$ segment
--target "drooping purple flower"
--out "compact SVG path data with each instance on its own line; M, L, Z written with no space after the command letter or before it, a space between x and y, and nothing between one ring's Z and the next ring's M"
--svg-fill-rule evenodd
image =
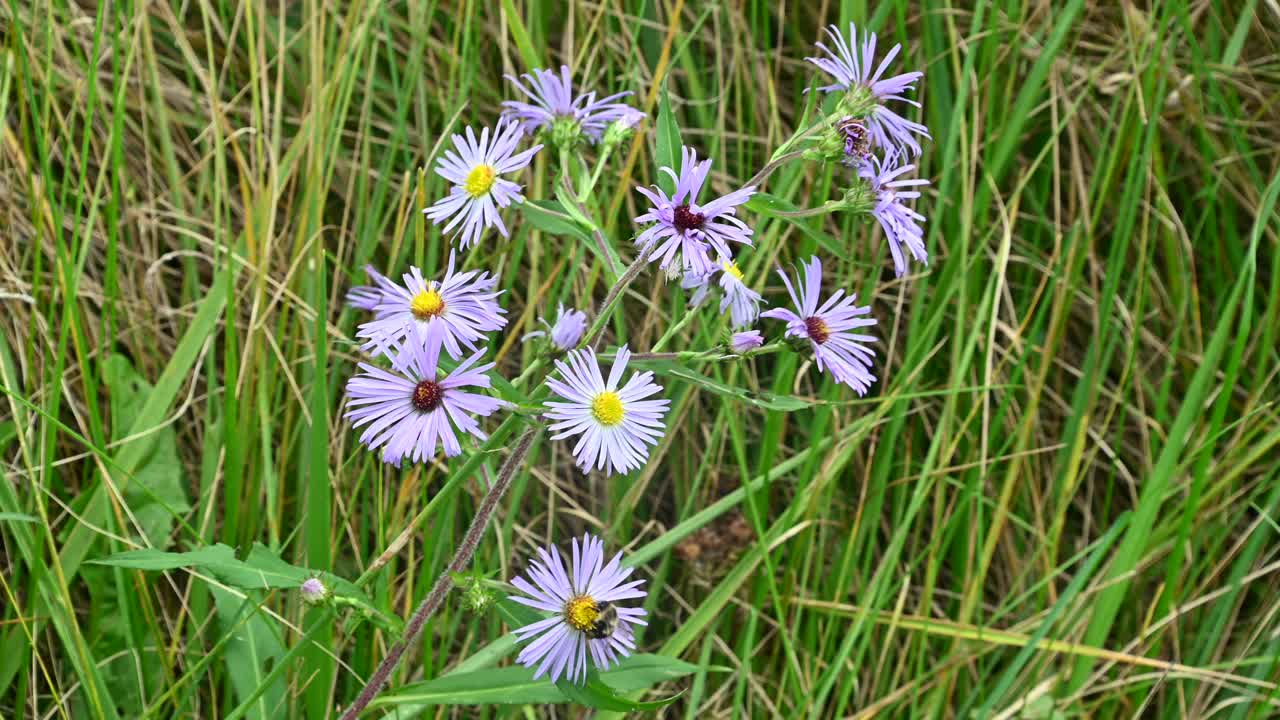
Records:
M530 560L525 577L516 577L511 583L524 595L512 595L512 600L553 615L513 631L520 642L535 639L518 654L517 663L536 669L534 680L547 674L553 683L564 677L580 685L586 677L588 656L595 667L605 670L636 649L632 625L648 625L642 618L648 613L641 607L623 607L619 602L644 598L647 593L640 588L644 580L627 580L635 568L622 568L620 552L606 563L602 540L585 533L580 544L576 537L572 543L571 562L567 566L555 546L538 549L539 559Z
M521 75L527 85L511 75L503 76L532 102L507 100L503 102L502 118L519 123L524 133L531 135L541 129L549 128L558 120L569 120L575 122L592 142L599 141L607 126L616 120L627 120L633 124L644 117L643 113L617 100L630 96L631 92L622 92L598 99L594 91L577 95L573 93L570 69L565 65L561 65L559 77L553 70L535 69L530 73Z
M839 290L819 307L822 270L820 261L815 255L807 265L800 266L796 281L800 289L799 295L784 271L778 271L799 314L783 307L767 311L760 316L787 321L786 336L808 339L813 349L819 370L829 372L837 382L849 385L860 395L865 395L876 378L871 372L874 352L864 344L876 340L871 335L855 334L852 329L876 325L876 319L862 316L870 314L870 306L856 306L856 295L850 294L846 298L843 290Z
M731 337L729 343L730 348L733 352L741 354L762 346L764 341L761 332L755 329L734 333Z
M929 185L929 180L922 178L898 179L915 168L912 164L900 165L900 155L890 153L883 162L879 157L871 157L860 168L859 175L867 180L876 196L876 204L871 211L885 233L893 259L896 277L902 277L907 271L907 262L903 249L904 245L917 261L928 264L928 256L921 224L926 220L924 216L907 206L906 201L918 198L921 192L913 188Z
M595 467L608 475L640 468L648 458L649 450L663 435L663 418L669 406L669 400L644 400L663 389L653 381L653 372L634 372L624 387L618 388L631 353L624 345L617 352L606 383L601 373L595 353L589 348L568 352L567 363L556 359L555 366L563 379L548 378L547 383L552 392L568 402L547 402L546 418L555 422L549 427L554 441L581 435L573 450L576 463L584 473Z
M724 293L720 306L720 312L730 311L731 323L734 328L746 327L754 322L759 314L759 306L762 302L761 295L747 286L743 280L743 274L735 262L722 262L722 270L719 283Z
M722 315L729 310L732 327L738 328L750 325L758 317L762 296L743 283L743 274L734 261L720 259L710 273L704 274L693 272L686 272L681 283L684 289L694 291L689 301L690 308L700 307L708 298L713 284L718 284L723 293L719 308Z
M364 350L392 356L391 351L410 338L435 353L443 346L453 359L461 358L463 346L472 351L485 333L500 329L506 325L505 310L495 301L502 291L493 292L498 278L478 269L455 274L455 257L451 251L445 278L440 282L424 280L420 269L410 266L410 272L403 275L403 285L388 280L381 303L375 307L375 319L359 326L357 336L365 340Z
M644 251L651 251L650 259L666 271L679 257L680 267L685 273L708 275L716 268L710 251L715 250L717 258L732 260L729 242L751 245L752 230L735 215L737 207L747 202L755 192L755 187L745 187L701 205L696 202L711 167L710 158L699 163L693 148L683 147L680 173L666 166L660 169L676 181L675 193L670 197L658 186L636 188L652 203L649 212L635 218L637 224L653 223L636 238L636 244Z
M864 31L858 48L853 45L860 42L856 26L851 22L847 41L835 25L828 26L826 32L835 48L834 50L819 42L815 45L827 56L805 58L810 62L834 78L836 82L819 88L823 92L842 91L860 91L868 93L875 103L866 119L872 140L876 146L884 148L899 148L917 156L922 150L915 136L930 137L925 125L908 120L887 107L884 101L893 100L900 101L919 107L919 103L904 97L904 92L915 90L915 84L924 74L918 70L884 78L885 72L901 50L901 44L895 44L879 64L875 66L876 33Z
M460 229L460 247L464 249L476 242L487 228L495 225L505 238L509 235L498 211L514 202L522 202L521 185L499 176L525 168L543 145L538 145L519 153L514 152L522 135L519 123L500 120L490 137L490 128L484 128L478 141L471 126L465 129L466 137L456 133L452 137L454 149L446 150L438 162L435 172L453 184L450 194L423 211L436 225L452 217L442 231L447 234Z
M487 349L480 349L447 375L443 377L438 366L439 345L433 350L415 341L404 344L402 357L392 372L361 362L358 367L363 371L348 382L346 391L350 397L346 417L358 428L367 425L359 440L371 450L382 448L382 460L396 466L405 458L418 462L430 459L441 446L448 458L461 453L461 445L455 429L484 441L487 437L474 416L487 416L510 404L486 395L467 392L466 388L491 388L491 379L487 374L495 364L476 365Z
M552 345L559 350L564 351L573 349L581 339L587 327L586 316L585 312L566 307L561 303L558 307L556 320L554 324L550 324L543 318L539 319L542 324L548 327L548 331L536 331L528 333L522 338L526 340L535 337L547 336L549 332Z
M354 286L347 292L347 303L352 307L359 310L372 311L383 302L385 292L392 290L396 284L376 270L372 265L366 265L364 269L373 285L369 286Z

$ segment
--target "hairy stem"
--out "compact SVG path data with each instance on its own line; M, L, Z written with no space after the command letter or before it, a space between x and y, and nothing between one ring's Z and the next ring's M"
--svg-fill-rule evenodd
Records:
M461 572L467 568L484 534L488 524L499 502L509 487L519 466L528 452L538 428L530 427L521 436L515 449L500 469L496 480L484 497L469 528L449 565L436 580L427 596L415 610L406 625L403 637L392 647L351 706L342 714L342 720L354 720L384 688L408 647L415 642L425 626L426 622L439 607L453 586L453 574Z
M603 329L614 307L620 299L623 292L646 265L648 250L642 250L636 258L626 269L616 284L612 287L602 303L599 310L578 346L580 348L584 348L593 344L596 338Z
M783 154L771 160L756 173L743 187L759 187L767 177L779 167L786 163L799 157L803 154L804 150L795 150Z

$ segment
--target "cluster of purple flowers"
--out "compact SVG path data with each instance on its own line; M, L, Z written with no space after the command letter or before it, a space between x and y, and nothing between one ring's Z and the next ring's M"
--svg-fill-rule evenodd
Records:
M398 282L366 267L371 284L351 289L347 302L374 317L357 328L362 350L373 356L347 384L347 418L362 431L359 440L389 463L430 461L441 449L447 458L461 454L466 438L486 439L480 420L512 405L489 395L495 363L485 361L488 336L508 325L496 276L479 269L460 270L452 251L442 278L430 279L414 266ZM798 266L795 280L777 269L794 307L763 310L764 298L749 282L735 254L753 245L753 230L742 215L758 188L749 185L719 195L710 190L712 161L683 146L679 166L659 168L675 183L670 194L657 185L636 188L650 206L633 220L639 228L634 240L638 253L690 291L695 308L719 291L719 309L734 332L725 345L734 354L749 354L766 345L761 331L752 327L760 317L784 321L783 335L809 347L818 369L863 396L874 382L870 308L842 289L822 299L822 261L815 255ZM522 99L505 101L496 127L456 134L435 170L452 185L450 193L423 211L465 250L477 244L490 227L508 236L500 211L525 199L515 177L547 143L563 150L581 143L605 143L636 126L645 115L622 101L629 92L599 97L593 92L575 94L568 67L557 72L539 69L510 80ZM902 49L896 45L875 65L876 34L858 35L852 24L848 40L833 25L828 31L833 48L818 44L825 56L808 59L835 80L820 91L845 93L832 124L848 165L873 201L866 207L888 239L897 275L906 274L906 251L922 263L928 261L921 226L925 218L907 205L928 181L903 177L915 167L903 161L919 154L927 129L890 109L890 101L919 105L905 96L923 75L917 71L885 78L886 68ZM554 441L575 440L571 451L581 472L626 473L642 468L663 435L669 405L651 371L626 372L633 356L625 344L613 354L607 377L587 340L587 313L560 305L553 322L524 338L543 338L557 374L544 381L553 398L540 410ZM618 553L606 562L602 541L587 534L574 542L568 564L554 545L542 550L515 585L515 600L551 615L515 631L526 644L517 660L554 680L583 681L589 663L605 669L635 649L634 625L644 625L644 609L619 604L646 596ZM542 141L520 150L526 137Z

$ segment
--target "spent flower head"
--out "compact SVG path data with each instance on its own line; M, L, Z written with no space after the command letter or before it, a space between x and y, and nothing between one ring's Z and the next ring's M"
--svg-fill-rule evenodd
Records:
M736 208L747 202L755 192L755 187L745 187L703 204L696 202L712 165L710 158L699 162L693 148L683 147L680 172L666 166L660 169L676 181L674 194L670 196L658 186L636 188L651 202L650 210L634 219L639 225L650 224L636 239L637 245L663 270L673 269L675 262L684 273L709 275L715 268L712 250L718 259L732 259L729 242L750 245L752 231L736 214Z
M526 168L543 145L538 145L517 154L516 149L522 134L518 123L500 120L491 136L489 127L484 128L478 140L471 126L465 129L466 137L456 133L452 137L454 149L446 150L437 165L435 172L453 184L450 194L423 211L435 224L449 220L443 230L445 234L460 230L460 247L464 249L478 241L485 230L495 226L505 238L509 235L498 211L514 202L522 202L521 185L501 176Z
M553 615L513 631L520 642L532 641L518 654L517 663L536 669L534 679L547 675L553 684L563 677L579 685L585 680L588 662L603 671L635 650L633 625L646 625L644 607L622 605L624 601L644 599L646 592L639 589L644 580L628 580L634 569L622 567L620 552L607 561L601 539L585 533L581 540L573 539L570 563L566 564L555 546L538 549L539 559L531 560L524 576L513 579L512 583L521 594L511 596L512 600Z
M762 313L762 317L784 320L787 324L786 336L807 340L812 347L819 370L829 372L837 382L849 385L860 395L865 395L876 378L871 372L874 352L864 344L876 340L873 336L853 333L853 329L875 325L877 320L869 317L870 306L856 306L856 295L851 294L846 297L843 290L839 290L820 306L822 269L820 260L814 255L809 263L798 268L796 283L799 287L799 294L786 274L779 268L778 273L799 313L781 307Z
M623 387L619 387L631 354L625 345L617 351L607 381L603 377L594 351L589 348L569 352L565 361L555 360L555 366L563 379L548 378L547 385L564 402L548 401L545 417L553 422L549 429L554 441L579 436L573 450L577 465L585 473L593 467L608 474L623 473L642 467L648 457L649 450L663 435L663 418L669 406L668 399L646 400L663 389L653 381L653 372L635 372Z
M925 125L908 120L889 108L885 101L899 101L919 107L919 103L905 97L903 93L915 90L915 84L924 74L916 71L885 77L886 70L901 51L901 45L896 43L876 66L875 59L877 36L872 32L864 32L860 39L856 26L851 22L847 39L834 24L825 29L834 49L820 42L815 44L825 56L805 59L831 76L835 82L818 88L824 92L840 91L846 93L840 105L841 120L863 118L872 144L885 149L896 148L918 155L922 150L916 136L930 137Z

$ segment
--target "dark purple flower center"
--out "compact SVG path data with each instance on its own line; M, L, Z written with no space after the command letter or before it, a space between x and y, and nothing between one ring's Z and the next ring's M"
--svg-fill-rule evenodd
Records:
M820 345L824 343L829 339L830 333L827 323L821 318L817 316L810 316L804 321L807 334L814 342Z
M859 119L850 117L841 121L838 127L844 138L846 156L855 159L861 159L867 156L870 150L870 136L867 128Z
M703 213L692 211L687 203L676 207L674 211L673 224L678 231L685 232L689 230L700 229L703 225L706 219Z
M444 390L438 383L428 380L423 380L415 386L411 398L411 402L416 409L423 412L428 412L438 407L442 401Z

